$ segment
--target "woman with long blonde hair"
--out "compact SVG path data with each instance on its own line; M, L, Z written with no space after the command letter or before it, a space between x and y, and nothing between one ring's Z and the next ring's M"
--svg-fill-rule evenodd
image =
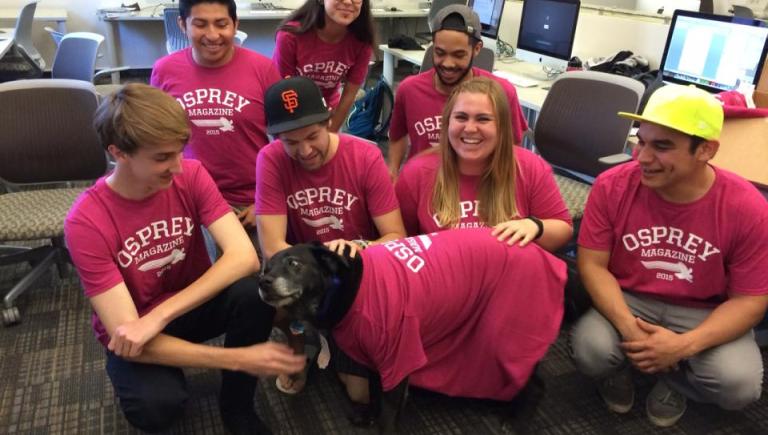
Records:
M509 120L509 104L501 86L495 81L485 78L476 78L462 83L454 89L443 111L439 146L416 157L406 164L397 182L396 189L406 229L410 235L434 232L442 229L487 226L494 227L493 234L510 245L517 243L524 246L532 241L552 252L563 246L572 236L572 222L555 182L551 168L543 159L529 151L514 145L512 130Z

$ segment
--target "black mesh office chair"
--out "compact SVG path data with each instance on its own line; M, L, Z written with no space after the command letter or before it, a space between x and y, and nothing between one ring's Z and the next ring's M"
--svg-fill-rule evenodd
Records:
M107 166L106 153L100 145L92 122L98 101L94 86L86 81L55 79L20 80L0 85L0 193L0 243L15 242L18 246L0 246L0 265L28 262L34 267L8 291L3 300L2 320L4 325L11 325L20 321L20 313L14 304L19 295L26 291L56 263L61 275L67 256L63 241L63 224L67 213L76 198L86 187L71 187L71 182L94 179L105 173ZM46 240L50 243L40 246L40 240Z

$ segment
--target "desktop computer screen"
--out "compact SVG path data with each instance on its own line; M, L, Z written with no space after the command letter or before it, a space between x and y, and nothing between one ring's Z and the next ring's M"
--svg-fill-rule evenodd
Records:
M521 60L542 65L564 70L571 56L580 5L579 0L524 0L517 44L516 57Z
M768 25L761 20L705 14L696 12L678 10L673 15L660 68L663 80L683 84L694 84L711 92L718 92L735 89L741 83L757 84L768 47Z
M491 39L495 39L497 38L502 17L505 0L469 0L469 5L479 16L481 24L481 35Z

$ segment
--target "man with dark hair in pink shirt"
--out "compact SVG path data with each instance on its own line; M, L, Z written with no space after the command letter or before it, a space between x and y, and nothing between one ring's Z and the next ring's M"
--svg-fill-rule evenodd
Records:
M434 67L417 75L406 78L397 88L389 133L388 164L390 176L396 180L402 164L406 159L437 145L441 124L441 114L451 92L459 83L477 76L489 77L500 83L503 87L510 105L510 118L513 128L515 143L520 144L527 124L522 114L514 86L506 80L497 77L489 72L472 66L474 58L482 48L479 16L468 6L454 4L441 9L432 21L433 63Z

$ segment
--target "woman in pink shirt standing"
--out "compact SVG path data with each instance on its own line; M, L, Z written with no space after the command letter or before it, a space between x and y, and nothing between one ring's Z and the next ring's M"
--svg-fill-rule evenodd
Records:
M332 110L330 131L337 132L346 118L353 103L358 90L365 80L374 42L374 30L369 0L307 0L304 4L288 16L278 28L273 61L282 77L293 76L304 76L313 80L322 91L327 104Z

